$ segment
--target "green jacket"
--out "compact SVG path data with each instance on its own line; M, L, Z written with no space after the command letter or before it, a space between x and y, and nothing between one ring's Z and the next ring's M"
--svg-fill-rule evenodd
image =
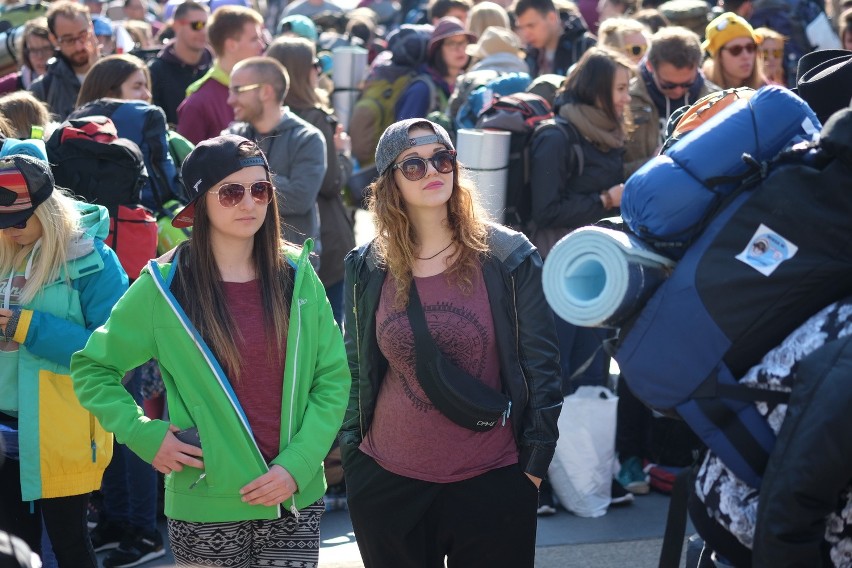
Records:
M115 307L108 321L72 359L74 386L80 400L116 438L148 462L152 462L169 428L165 421L147 419L120 382L125 372L153 358L159 362L167 392L171 422L182 429L197 425L203 448L206 477L193 487L201 472L189 466L166 476L165 513L169 518L194 522L216 522L280 518L282 508L250 505L241 501L239 489L268 471L243 411L224 372L167 287L174 275L172 263L160 260L152 261ZM281 416L280 453L270 462L284 467L294 477L299 491L284 504L294 514L319 499L326 490L322 463L341 424L351 382L341 334L335 322L322 285L307 259L313 244L309 240L298 257L288 251L288 258L296 271L285 362Z
M106 321L112 307L127 288L127 277L114 253L101 240L108 234L109 220L105 207L77 202L82 233L68 244L66 265L54 281L42 288L32 301L23 305L13 340L19 343L17 378L21 484L22 498L27 501L84 494L100 488L103 473L112 456L113 438L80 403L74 395L69 366L73 353L84 347L91 333ZM0 402L0 408L11 408L5 400Z

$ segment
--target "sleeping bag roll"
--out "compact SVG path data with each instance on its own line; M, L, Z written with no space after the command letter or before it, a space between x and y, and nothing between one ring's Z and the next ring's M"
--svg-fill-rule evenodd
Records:
M646 300L670 273L675 263L635 237L619 231L597 227L583 227L572 232L557 243L548 255L543 268L543 287L546 299L552 308L561 318L575 325L585 327L617 327L642 308Z
M723 197L731 193L741 182L736 178L747 175L751 166L743 159L746 154L758 162L770 160L783 150L799 142L812 140L821 127L816 115L804 101L789 90L775 86L761 88L750 100L738 100L678 141L662 155L654 157L627 180L621 204L622 217L633 232L642 238L675 244L688 244L697 235L704 217L712 212ZM659 248L674 259L683 254L681 246Z

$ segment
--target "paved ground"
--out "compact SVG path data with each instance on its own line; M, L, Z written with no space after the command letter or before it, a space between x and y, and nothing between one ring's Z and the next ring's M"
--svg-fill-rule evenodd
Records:
M631 505L611 509L603 517L592 519L577 517L561 509L556 515L539 519L537 539L536 568L640 568L657 566L668 503L667 496L653 493L639 498ZM347 511L334 511L323 516L320 558L320 568L363 568ZM144 565L152 567L173 567L175 562L168 549L167 556ZM165 537L166 533L164 524L160 527Z

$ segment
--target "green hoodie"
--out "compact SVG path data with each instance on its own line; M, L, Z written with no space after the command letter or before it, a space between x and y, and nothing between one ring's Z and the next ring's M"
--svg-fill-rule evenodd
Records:
M153 358L159 362L168 397L171 422L182 429L197 425L202 443L206 476L199 481L201 471L187 466L166 476L165 512L169 518L193 522L216 522L280 518L281 508L242 503L239 489L269 470L254 439L247 420L225 374L167 287L174 275L171 262L152 261L118 303L104 326L95 331L84 349L73 356L71 367L76 392L80 400L116 438L149 463L153 460L167 432L168 422L147 419L120 382L125 372ZM299 256L288 252L288 257L296 272L286 351L281 416L280 453L270 462L284 467L294 478L299 490L283 504L294 514L319 499L326 490L322 463L342 422L351 380L340 331L335 323L323 287L307 259L313 243L309 240Z

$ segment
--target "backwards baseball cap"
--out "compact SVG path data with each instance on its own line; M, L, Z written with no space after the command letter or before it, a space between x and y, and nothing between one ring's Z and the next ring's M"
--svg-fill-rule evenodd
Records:
M448 150L455 150L450 137L444 128L438 124L422 118L413 118L400 121L390 125L381 136L376 149L375 160L377 170L380 175L391 166L399 154L406 150L415 146L436 143L443 144ZM417 126L421 126L432 129L435 135L421 136L413 139L409 135L410 130Z
M186 157L180 170L190 199L188 204L175 215L171 225L177 228L192 227L194 220L195 202L216 184L230 175L244 168L254 166L263 166L269 173L269 166L265 156L240 157L240 149L247 144L255 147L255 143L243 137L232 134L226 134L200 142Z
M278 27L278 34L290 33L302 37L316 43L318 36L318 32L314 21L306 16L297 14L284 17L280 21Z
M705 31L705 41L701 44L702 49L709 53L711 57L715 58L719 50L732 40L743 37L751 38L756 44L760 44L763 37L756 33L747 20L732 12L725 12L717 17L707 24Z
M27 220L32 216L36 208L50 196L55 186L53 176L47 162L25 155L12 155L0 158L0 229L4 229Z

